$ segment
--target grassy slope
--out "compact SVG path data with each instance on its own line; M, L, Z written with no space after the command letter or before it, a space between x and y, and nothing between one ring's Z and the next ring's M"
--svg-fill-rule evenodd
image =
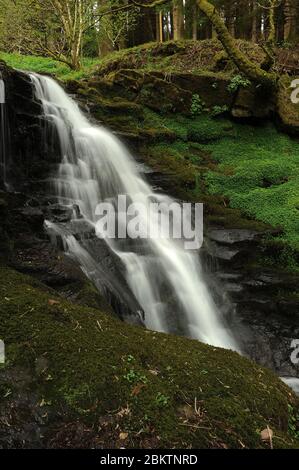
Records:
M18 381L10 378L24 374L30 378L22 388L22 393L32 390L36 400L35 408L43 411L43 419L53 420L53 430L48 431L48 437L53 438L54 429L79 420L90 428L94 428L99 445L134 447L244 447L254 448L267 447L260 439L259 432L268 425L274 430L274 447L299 447L290 434L289 425L298 403L290 391L272 372L260 367L232 352L206 346L195 341L148 331L127 325L94 309L69 303L30 278L3 267L0 270L0 336L6 343L6 365L0 367L0 408L3 419L0 423L0 437L4 437L9 425L15 425L8 410L18 393ZM18 426L22 428L25 422L30 421L29 411L18 414ZM54 422L58 409L64 424ZM105 421L105 425L99 428L97 423Z
M15 53L6 53L0 50L0 60L4 60L8 65L14 68L44 74L53 74L62 80L78 79L77 80L87 77L99 62L99 59L85 58L83 61L83 68L79 71L73 71L66 65L46 57L30 56L22 55Z
M209 70L213 68L215 64L215 59L223 57L223 49L220 43L216 40L194 41L189 40L176 42L170 41L159 45L155 42L135 47L114 52L100 59L84 58L82 71L77 72L71 71L68 66L49 58L34 56L27 56L14 53L6 53L0 50L0 58L12 67L35 72L55 74L61 80L79 79L84 78L92 74L96 66L103 73L106 69L111 70L114 65L119 68L120 62L124 68L138 68L144 70L163 70L170 73L173 71L183 71L198 72L198 70ZM259 62L264 59L264 54L260 48L246 41L238 40L236 45L247 54L255 61Z

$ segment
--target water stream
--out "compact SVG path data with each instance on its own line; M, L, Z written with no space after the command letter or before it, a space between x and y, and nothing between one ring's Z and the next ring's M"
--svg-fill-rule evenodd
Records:
M4 187L4 188L8 189L7 174L8 147L8 122L6 114L6 107L5 102L6 98L5 93L5 85L4 81L0 78L0 138L0 186Z

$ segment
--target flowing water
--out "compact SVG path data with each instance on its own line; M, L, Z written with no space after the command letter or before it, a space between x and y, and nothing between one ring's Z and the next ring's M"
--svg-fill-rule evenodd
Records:
M0 181L3 187L7 187L7 164L8 142L8 124L6 115L5 96L5 85L4 81L0 78L0 136L1 140L0 141Z
M31 77L35 90L36 97L41 101L46 119L56 130L60 142L61 158L58 174L54 181L55 192L61 205L73 208L72 223L73 231L62 224L48 223L49 232L59 233L69 254L76 260L95 285L99 285L101 276L96 257L96 244L91 241L84 243L74 235L79 226L88 226L97 231L95 209L99 202L108 201L114 203L115 207L118 195L126 195L130 202L143 204L147 208L152 201L163 202L168 205L172 202L171 198L157 193L145 182L128 150L113 134L104 128L92 125L80 110L78 106L52 78L32 74ZM168 332L178 332L212 345L233 349L239 349L213 299L206 283L198 252L185 250L183 244L177 240L161 238L150 238L139 243L135 241L106 238L104 242L112 254L118 258L125 267L125 275L128 286L144 312L146 326L154 330ZM144 223L151 225L158 223L151 215ZM123 214L117 213L119 221Z

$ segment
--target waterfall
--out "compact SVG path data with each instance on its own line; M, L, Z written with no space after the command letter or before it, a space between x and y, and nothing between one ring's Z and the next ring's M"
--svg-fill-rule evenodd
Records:
M6 107L5 103L6 99L5 94L5 85L4 81L0 77L0 140L0 182L3 187L7 189L8 188L7 177L7 165L8 143L8 123L6 115Z
M119 195L127 195L130 201L148 206L151 201L161 201L168 205L172 202L171 198L157 193L145 182L136 164L126 148L112 133L102 127L92 125L82 113L74 100L70 98L52 78L31 74L36 97L41 101L46 119L56 130L61 150L61 162L54 184L55 192L61 205L73 208L72 223L73 231L85 230L87 225L97 231L95 210L99 201L111 201L115 204ZM186 251L179 241L171 239L152 238L141 241L104 238L111 253L119 259L125 267L127 283L145 314L145 324L149 329L171 333L181 333L209 344L237 350L238 346L217 307L207 286L197 251ZM97 285L99 273L96 258L96 247L91 240L84 244L68 227L51 222L47 224L50 233L57 232L61 235L68 253L74 257L91 280ZM156 223L151 217L145 222L150 225Z

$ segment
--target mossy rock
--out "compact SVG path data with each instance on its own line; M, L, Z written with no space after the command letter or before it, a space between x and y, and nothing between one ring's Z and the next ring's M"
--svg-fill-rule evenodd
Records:
M262 448L270 445L260 439L260 432L268 426L274 431L273 447L298 447L298 443L288 431L288 423L298 408L298 401L289 388L280 381L273 373L230 351L211 347L189 339L152 332L125 324L112 317L92 308L73 304L53 295L37 281L1 266L0 270L1 310L0 337L4 339L6 347L6 363L0 367L1 420L0 425L0 442L3 447L57 446L64 447L75 445L90 447L195 448ZM74 427L85 436L83 443L77 445Z
M176 112L189 113L191 104L192 97L192 93L177 86L170 80L168 80L166 75L145 72L133 70L123 70L121 69L109 77L113 82L113 84L119 86L135 94L135 98L137 102L147 106L156 111L165 113L168 112Z
M249 119L247 118L260 119L270 119L274 115L276 108L276 97L274 93L266 90L261 87L257 88L253 85L245 88L240 87L238 91L232 108L231 113L234 118L241 118Z
M226 106L230 108L233 102L233 95L229 92L228 87L230 80L229 76L220 73L204 72L200 71L197 73L176 73L174 72L167 74L152 72L151 75L156 76L161 79L166 77L169 82L175 85L180 89L190 92L193 95L197 94L209 109L217 105L220 106Z
M229 78L221 74L217 74L210 72L196 74L153 71L131 70L121 69L108 76L114 87L120 87L132 96L134 100L156 111L165 113L170 112L178 112L189 115L193 96L198 95L207 107L220 106L226 106L229 108L233 102L233 96L228 90Z

